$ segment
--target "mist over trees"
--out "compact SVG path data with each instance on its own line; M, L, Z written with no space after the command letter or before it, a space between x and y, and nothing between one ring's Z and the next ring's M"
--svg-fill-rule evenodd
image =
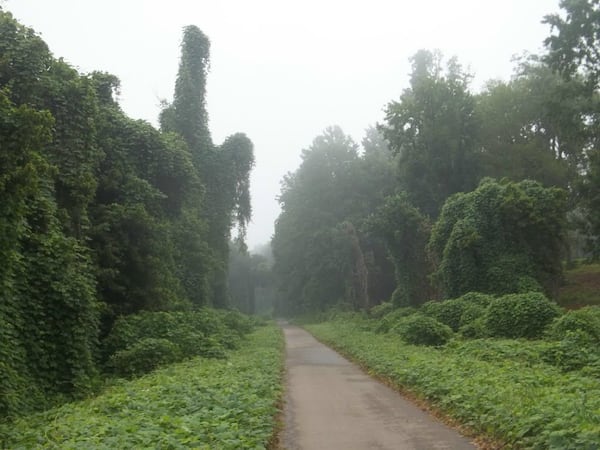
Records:
M598 258L600 197L598 144L600 59L598 55L600 3L595 0L584 1L562 0L562 13L545 16L544 22L550 26L545 53L519 58L510 81L490 80L479 93L470 87L471 76L454 57L446 60L439 51L420 50L411 58L412 68L407 89L385 107L385 120L367 132L362 151L338 126L325 130L302 155L301 167L284 178L279 200L282 208L273 236L274 269L279 285L278 310L285 314L317 313L333 306L360 309L389 300L398 306L417 306L428 300L458 297L473 290L494 295L534 291L555 297L562 278L562 263L575 255ZM366 301L359 293L362 279L367 287ZM365 260L361 271L359 259Z
M254 165L253 143L241 132L215 144L211 136L206 105L206 84L210 61L210 41L195 25L184 28L179 67L172 101L163 101L159 128L127 116L119 106L119 78L103 71L83 74L52 54L40 36L0 9L0 420L94 391L111 356L124 373L131 373L130 356L136 351L148 357L144 369L156 366L163 355L170 362L202 352L220 357L244 335L229 332L226 321L246 330L252 327L233 314L204 309L234 307L246 313L295 315L324 311L331 308L365 310L389 300L395 306L412 306L478 291L484 297L536 291L530 298L555 297L565 263L575 256L600 259L600 0L561 0L561 13L545 16L550 31L542 54L520 58L510 81L490 80L479 93L470 87L471 76L456 58L446 58L438 51L420 50L414 54L409 82L399 97L384 105L385 120L367 130L360 144L335 125L327 129L302 151L300 168L284 176L279 201L281 208L270 247L251 255L243 242L251 214L250 173ZM183 322L186 332L169 341L163 337Z
M274 271L280 283L278 302L285 312L293 313L347 302L355 307L366 307L373 302L378 303L390 294L389 266L381 240L373 236L360 236L358 231L366 227L366 218L375 211L378 202L394 190L393 157L386 151L384 142L375 130L371 130L363 143L364 152L359 156L358 145L338 127L332 127L315 139L310 148L302 152L302 162L298 170L284 177L279 201L283 210L275 225L275 233L272 243L275 260ZM375 278L369 281L368 272Z
M185 27L173 103L164 105L160 131L145 122L128 118L118 105L119 79L107 73L80 74L61 59L56 59L36 32L19 24L9 13L0 9L0 287L0 417L42 407L58 395L78 395L91 389L98 372L99 340L107 335L118 317L144 311L188 310L203 306L229 307L226 279L231 231L235 223L241 246L250 214L249 175L254 163L252 142L243 134L235 134L216 146L210 136L205 105L206 78L209 61L209 41L196 26Z

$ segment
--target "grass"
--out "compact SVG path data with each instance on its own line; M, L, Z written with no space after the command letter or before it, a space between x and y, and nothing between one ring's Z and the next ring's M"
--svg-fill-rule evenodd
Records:
M273 436L281 393L283 338L280 330L272 324L250 334L239 350L229 352L227 360L218 360L197 358L169 366L132 381L122 381L95 398L68 404L44 412L23 417L13 422L0 425L0 443L2 448L19 449L119 449L127 448L146 449L265 449Z
M328 322L307 327L317 338L342 352L374 374L401 390L407 391L428 402L444 414L464 425L474 434L488 438L488 442L502 442L506 448L525 449L598 450L600 441L600 380L577 372L563 373L556 367L543 363L540 357L546 343L539 341L492 340L454 341L442 348L409 346L393 334L374 334L357 319Z
M589 305L600 305L600 263L594 264L582 264L565 272L565 285L560 289L558 301L560 305L570 309L574 309Z

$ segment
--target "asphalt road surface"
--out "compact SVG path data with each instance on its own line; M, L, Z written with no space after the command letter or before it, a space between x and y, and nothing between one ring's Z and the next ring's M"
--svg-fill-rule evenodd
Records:
M420 409L396 392L365 374L356 366L316 340L304 330L294 326L283 324L287 350L287 395L285 409L285 426L280 439L281 446L288 450L366 450L370 449L391 450L463 450L476 448L469 440Z

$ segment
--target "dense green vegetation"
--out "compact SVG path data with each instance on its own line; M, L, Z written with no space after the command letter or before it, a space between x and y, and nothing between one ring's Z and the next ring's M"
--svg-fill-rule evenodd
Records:
M281 394L282 363L281 352L283 343L281 331L272 325L255 330L236 351L227 351L227 360L194 358L182 363L174 364L132 381L117 382L97 397L24 417L10 424L0 425L0 447L14 449L37 448L49 449L114 448L138 448L261 449L266 447L272 438Z
M561 0L561 12L544 18L550 29L543 54L520 58L511 81L491 80L479 93L471 90L470 75L455 58L446 59L438 51L420 50L413 57L408 87L385 107L384 121L368 130L360 145L338 127L330 127L302 152L300 168L284 177L271 251L249 256L243 240L251 214L249 177L254 161L252 141L240 132L217 144L212 141L206 108L206 85L210 59L210 41L195 25L184 28L173 101L163 103L159 127L127 117L118 105L119 79L104 72L81 73L53 55L42 39L0 7L0 436L3 448L141 447L263 448L270 439L281 380L281 336L272 326L255 331L259 321L227 308L235 307L245 313L281 314L335 317L309 329L381 376L424 397L477 432L518 448L596 449L600 438L600 314L595 306L565 313L554 301L573 308L597 302L596 265L576 266L575 257L597 262L600 255L600 0ZM354 311L328 316L328 311Z
M427 401L446 415L458 420L472 433L493 439L511 448L550 449L595 449L600 439L600 356L596 334L593 346L581 347L582 341L570 342L569 333L563 333L565 322L573 323L569 313L553 324L553 336L546 340L466 339L453 339L443 346L434 347L410 344L438 345L443 342L415 341L415 337L439 335L424 319L430 317L413 311L411 316L392 319L391 331L384 333L375 331L382 321L363 315L341 315L326 322L306 327L320 339L359 363L371 373L385 379L402 391L410 392ZM409 317L421 317L422 326L417 335L414 328L415 320L407 322ZM586 315L598 318L600 313L597 308ZM595 334L600 332L600 322L594 325ZM442 324L431 318L432 323ZM448 326L446 333L453 333Z
M172 104L164 104L160 131L145 122L126 117L118 103L119 79L107 73L80 74L61 59L55 58L41 38L0 8L0 356L0 418L14 416L95 391L107 370L130 376L196 354L220 355L250 329L233 338L239 328L226 317L201 308L232 306L227 288L227 271L232 227L239 229L238 245L243 246L245 227L250 217L249 174L254 162L252 143L245 135L237 133L216 146L210 138L205 107L206 79L209 62L209 41L196 26L184 28L180 65ZM105 353L117 334L140 318L147 318L146 328L135 342L123 340L113 353ZM162 326L172 327L161 335L157 330Z
M519 58L511 81L490 80L480 92L472 92L469 75L456 58L445 59L438 51L420 50L411 58L412 68L407 88L385 107L384 121L368 131L361 148L338 127L329 128L302 152L301 167L284 178L279 199L282 208L273 236L274 272L279 288L277 311L290 315L312 314L332 308L365 309L391 299L395 306L418 306L428 301L461 296L473 290L494 295L539 291L556 301L564 278L565 260L569 267L575 258L597 259L600 240L598 225L600 96L598 90L600 75L598 12L600 4L597 0L563 0L560 13L543 18L550 27L544 53Z

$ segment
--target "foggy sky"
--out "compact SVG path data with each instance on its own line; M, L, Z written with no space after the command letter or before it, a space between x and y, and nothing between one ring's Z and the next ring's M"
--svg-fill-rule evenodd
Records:
M314 138L328 126L338 124L359 143L367 127L383 119L382 109L389 101L397 99L408 85L409 57L421 48L440 49L446 57L454 56L474 74L473 86L476 91L490 78L510 78L514 65L510 58L525 51L539 52L550 27L539 23L544 15L558 11L558 0L413 0L304 0L300 1L270 0L146 0L6 0L0 3L22 23L35 29L48 44L55 57L62 57L82 72L101 70L117 75L121 81L120 104L128 115L157 124L160 99L171 100L177 71L182 27L195 24L211 39L211 70L208 81L207 105L213 139L217 145L233 132L245 132L255 144L256 165L252 177L253 220L248 231L249 248L268 241L273 233L273 223L279 212L276 200L283 175L298 168L301 149L309 146Z

